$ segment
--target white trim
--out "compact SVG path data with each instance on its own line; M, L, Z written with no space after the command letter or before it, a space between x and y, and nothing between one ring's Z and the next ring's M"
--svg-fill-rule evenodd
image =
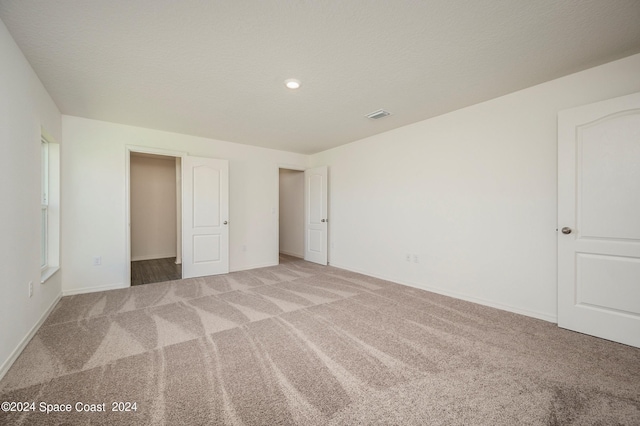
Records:
M276 266L280 263L267 262L265 263L251 265L236 269L230 269L229 273L233 272L237 272L254 269L266 267Z
M104 291L120 289L129 288L131 284L123 283L114 283L116 284L111 284L94 287L78 288L77 289L63 290L62 293L63 296L67 296L81 294L92 293Z
M41 166L40 170L41 178L40 180L41 184L40 195L41 203L41 213L40 217L41 229L40 236L41 266L41 271L45 271L49 266L49 213L48 209L49 205L49 187L50 183L49 168L49 143L41 133L40 145L41 151Z
M43 272L49 268L49 242L48 244L49 236L49 216L48 205L42 203L40 212L41 234L40 242L41 260L41 272ZM44 258L42 258L43 252L44 254ZM44 240L42 237L44 234Z
M178 265L182 265L182 159L177 157L175 159L176 183L176 228L177 232L176 245L176 259L175 263Z
M311 167L301 166L291 165L279 163L277 166L279 172L279 169L285 169L289 170L298 171L304 172L306 170L310 168Z
M132 257L130 261L138 261L151 260L160 259L171 258L175 258L177 257L175 253L171 254L165 254L149 255ZM180 264L177 261L176 264Z
M31 329L27 335L23 338L17 346L11 353L7 360L0 366L0 381L2 379L13 364L36 333L60 300L62 296L61 292L42 315L36 324Z
M131 237L130 214L130 160L132 152L160 155L179 158L182 160L189 153L182 151L176 151L144 146L125 145L125 262L126 264L124 280L125 286L121 283L115 287L103 288L106 290L117 288L130 287L131 279ZM67 294L80 294L78 293L64 293ZM94 290L98 292L103 290Z
M42 270L41 275L41 279L40 283L43 284L50 278L58 271L61 269L58 267L52 267L50 266Z
M331 266L338 268L389 281L415 288L428 291L450 297L510 312L538 319L557 324L557 316L545 313L511 306L467 295L463 293L455 292L439 288L409 281L393 278L383 276L333 263L331 263Z
M299 253L295 253L284 250L280 250L279 253L291 256L302 259L304 259L304 255Z
M53 143L58 144L58 141L42 126L41 125L40 134L41 132L41 137L45 139L48 143Z

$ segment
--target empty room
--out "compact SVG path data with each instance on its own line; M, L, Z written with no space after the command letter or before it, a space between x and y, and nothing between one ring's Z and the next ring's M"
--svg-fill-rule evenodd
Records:
M636 0L338 1L0 0L0 294L0 425L640 425L640 3Z

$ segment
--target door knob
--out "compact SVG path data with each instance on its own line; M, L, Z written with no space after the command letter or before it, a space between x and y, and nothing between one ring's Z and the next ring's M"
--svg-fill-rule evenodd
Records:
M568 227L563 227L561 231L564 234L570 234L572 231L572 229Z
M223 224L226 225L229 223L226 221L224 221Z
M323 223L327 221L325 219L321 219L321 223L322 221Z

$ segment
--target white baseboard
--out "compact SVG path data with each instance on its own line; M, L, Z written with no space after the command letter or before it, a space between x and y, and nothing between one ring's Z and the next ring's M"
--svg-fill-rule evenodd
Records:
M531 317L557 324L557 316L541 312L511 306L467 295L463 293L455 292L440 288L390 277L382 276L342 265L331 263L331 266L389 281L415 288L428 291L446 296L463 300L498 309Z
M283 254L291 256L298 258L304 258L304 254L297 253L291 252L284 250L280 250L280 253Z
M168 254L156 254L152 255L136 256L132 256L131 261L136 261L153 260L158 259L171 258L176 257L176 253L170 254L172 253Z
M70 289L64 290L63 288L62 295L64 296L68 296L72 295L90 293L104 291L117 289L121 289L130 287L131 286L123 283L117 283L113 284L105 285L93 287L89 287L74 289Z
M0 381L2 379L18 357L30 341L47 318L62 297L62 293L60 293L48 308L42 315L38 321L27 334L13 351L10 355L8 359L0 366Z
M237 272L247 270L260 268L273 266L277 266L279 264L277 263L272 262L268 262L266 263L256 264L252 265L244 266L240 268L234 268L230 269L230 272Z

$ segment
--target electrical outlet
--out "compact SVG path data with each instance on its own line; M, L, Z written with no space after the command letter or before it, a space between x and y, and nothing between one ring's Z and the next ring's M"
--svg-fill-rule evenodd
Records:
M406 257L405 258L407 262L411 262L411 256L410 254L406 254Z
M94 257L92 262L93 266L97 266L101 265L101 256L96 256Z
M413 262L415 263L419 263L419 258L417 254L414 254L413 257Z
M33 295L33 282L31 281L29 281L28 285L29 297L31 298Z

